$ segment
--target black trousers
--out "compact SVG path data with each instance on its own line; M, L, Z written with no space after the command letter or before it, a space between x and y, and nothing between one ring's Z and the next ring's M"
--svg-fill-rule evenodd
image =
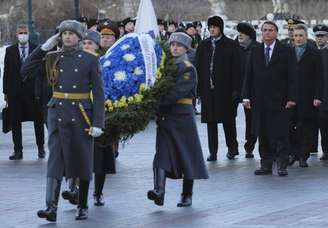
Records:
M16 152L20 152L23 150L22 139L22 122L18 121L14 121L12 124L12 137L14 145L14 151ZM39 147L43 147L44 145L44 124L43 115L41 112L39 117L38 115L36 119L34 122L34 126L36 141L37 146Z
M322 150L324 154L328 154L328 111L319 111L318 114L318 119L321 137L321 142Z
M296 128L294 128L293 133L295 135L291 145L293 153L295 153L299 159L306 160L309 158L310 154L313 144L313 132L316 127L314 124L315 120L316 119L312 120L301 121L296 124Z
M265 169L272 169L272 165L274 160L277 161L278 165L278 169L286 169L288 164L288 149L289 145L288 141L288 137L275 137L277 138L272 137L270 138L264 135L260 135L259 138L259 149L261 160L261 167Z
M249 109L244 108L245 117L246 125L245 138L246 142L244 145L244 149L247 151L252 151L254 150L257 139L257 135L256 137L252 132L251 125L252 127L252 111Z
M226 144L228 148L238 148L237 134L236 131L236 121L234 117L231 121L224 122L223 125L224 132L225 136ZM216 123L207 123L208 139L208 145L210 154L217 154L218 150L218 124Z

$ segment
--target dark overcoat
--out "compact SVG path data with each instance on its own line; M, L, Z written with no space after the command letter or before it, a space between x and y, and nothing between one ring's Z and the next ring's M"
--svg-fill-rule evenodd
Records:
M246 69L246 75L242 98L250 100L253 119L252 126L252 133L258 137L260 133L260 128L267 137L287 137L290 117L291 114L289 110L285 108L287 101L292 101L296 102L298 84L297 86L296 67L296 58L293 49L282 44L277 39L271 58L270 63L266 66L264 54L264 44L253 47L250 56Z
M324 111L328 111L328 47L325 48L321 50L322 56L323 74L323 94L322 103L319 108L319 110Z
M320 50L317 49L308 44L307 43L305 51L300 60L301 61L297 61L296 67L296 71L298 79L298 102L296 107L297 117L297 121L310 120L315 121L317 108L313 106L313 100L315 99L322 100L323 84L323 72L321 55Z
M9 112L11 117L12 122L35 121L38 115L37 111L40 111L40 107L38 105L35 101L35 80L32 78L28 80L24 80L20 72L22 64L19 51L19 44L14 44L14 45L7 47L6 50L4 62L3 89L3 93L7 95ZM36 46L29 42L29 54L34 50Z
M178 178L193 179L205 179L209 177L205 166L200 142L195 121L193 104L182 104L178 102L181 98L186 98L191 101L195 96L197 79L196 78L196 71L193 66L189 61L181 61L177 60L178 74L175 86L163 97L157 121L156 148L156 152L153 163L153 168L160 168L165 170L168 177L176 179Z
M83 105L87 115L91 121L91 126L100 128L104 127L104 91L98 57L81 50L62 51L47 53L38 48L33 52L29 58L30 63L37 62L35 59L41 59L45 56L46 60L53 57L50 55L57 55L59 59L57 67L59 73L57 82L53 88L53 92L72 93L92 93L94 99L72 100L56 98L52 97L48 104L48 146L50 152L48 162L48 177L60 179L64 176L67 178L80 178L84 180L89 180L92 178L93 158L93 138L84 130L90 127L86 122L79 108L79 102ZM26 69L30 68L27 63Z
M216 48L214 56L213 69L214 87L214 96L211 96L210 81L210 69L212 52L213 50L210 38L203 40L199 45L196 52L196 66L198 74L198 90L201 100L201 120L203 123L214 122L221 123L226 121L230 121L236 117L237 113L237 105L240 94L241 87L240 68L240 59L238 47L235 41L223 35L216 43Z

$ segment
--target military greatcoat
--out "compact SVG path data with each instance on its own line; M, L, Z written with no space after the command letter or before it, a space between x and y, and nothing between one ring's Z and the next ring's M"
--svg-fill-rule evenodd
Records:
M48 144L49 150L48 169L47 176L53 178L60 179L64 176L67 178L78 178L89 181L92 177L93 159L93 139L86 130L90 127L82 113L79 107L80 102L83 106L86 114L90 121L91 126L100 128L104 127L104 91L99 62L98 57L78 49L66 51L61 51L51 52L47 54L38 47L32 54L28 60L32 64L37 63L36 59L42 59L45 55L46 61L52 59L56 59L56 68L58 72L58 76L53 88L53 93L68 94L92 94L92 101L90 96L84 99L74 99L60 98L53 96L48 104ZM32 68L26 65L25 69Z
M155 157L153 163L153 168L160 168L166 170L166 176L175 179L179 178L192 179L205 179L209 177L205 166L200 142L195 121L194 110L192 103L192 99L195 98L197 80L196 77L196 71L192 64L188 61L186 56L183 56L176 60L178 68L178 74L175 86L163 97L157 120L156 151Z

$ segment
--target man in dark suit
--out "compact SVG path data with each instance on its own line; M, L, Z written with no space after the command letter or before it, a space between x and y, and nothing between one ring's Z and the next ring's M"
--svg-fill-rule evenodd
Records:
M323 154L320 160L328 160L328 27L325 25L320 24L322 25L318 25L313 28L313 32L315 33L317 45L318 49L320 49L322 55L323 71L323 93L322 102L320 106L319 107L318 116L318 120L321 137L321 145Z
M253 47L259 44L256 40L256 32L251 24L244 22L242 22L237 25L237 30L239 33L238 37L236 39L237 44L238 42L240 56L241 66L241 72L240 70L242 81L244 80L245 71L247 59L249 58L252 47ZM245 157L248 158L252 158L254 157L253 150L254 150L257 139L257 137L252 134L251 127L252 119L251 110L244 108L246 127L245 137L246 141L244 145L245 153L246 151Z
M228 152L226 156L230 159L234 159L235 156L239 154L238 149L238 145L236 131L236 123L235 118L237 114L237 108L240 98L241 79L240 76L240 57L238 47L235 41L228 38L224 35L224 23L222 18L218 16L213 16L208 19L208 26L211 37L202 41L199 45L196 52L196 58L195 62L198 73L198 88L201 100L201 119L203 123L207 123L208 135L208 142L210 155L206 161L216 161L218 148L218 129L217 124L222 123L223 125Z
M322 63L320 50L318 50L307 42L307 27L301 23L294 28L294 41L295 47L293 48L295 52L297 62L296 66L298 82L298 101L297 106L293 108L293 117L292 126L295 130L290 132L296 135L290 138L297 139L290 142L293 154L291 155L299 158L299 167L308 167L307 160L311 152L313 129L316 129L316 119L317 109L321 103L322 97Z
M252 130L255 135L259 137L261 164L261 168L255 171L255 175L267 175L272 173L272 166L274 161L277 161L279 177L288 175L287 169L288 157L288 128L290 117L290 108L296 105L297 86L295 70L295 57L292 49L282 44L277 40L278 28L275 22L267 21L262 24L262 36L263 44L253 47L247 66L243 94L243 102L245 107L252 110L253 121L252 124Z
M28 80L24 81L20 73L20 69L27 57L33 50L36 46L28 41L29 36L27 25L22 24L17 26L17 30L16 32L18 41L19 42L11 46L7 47L5 56L4 65L3 90L5 97L5 99L8 104L9 111L12 118L12 136L14 144L14 153L8 158L11 160L19 160L23 158L22 133L22 121L34 121L36 141L38 148L38 154L39 158L45 158L44 143L44 139L43 116L41 106L36 101L34 96L35 88L35 80Z

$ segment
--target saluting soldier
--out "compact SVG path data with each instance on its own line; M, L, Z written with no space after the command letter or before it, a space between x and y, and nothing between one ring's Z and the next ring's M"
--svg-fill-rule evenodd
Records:
M148 191L148 199L153 200L155 204L160 206L164 204L165 186L165 181L166 177L177 179L183 178L183 189L181 197L181 201L176 205L179 207L187 207L192 205L192 194L194 179L207 179L208 175L205 166L201 147L194 117L194 110L191 99L195 98L197 80L196 71L194 67L188 60L186 53L190 47L192 39L186 34L182 32L177 32L172 34L169 40L170 46L170 51L174 58L174 61L177 66L177 76L175 85L162 98L157 121L156 152L153 163L154 173L154 190Z
M50 38L39 48L35 50L27 61L26 69L32 68L28 64L40 64L45 56L45 61L48 80L53 89L53 95L48 104L48 145L50 153L48 161L46 196L46 209L38 211L37 215L50 221L56 221L57 217L57 208L62 178L79 178L80 184L78 205L76 217L77 220L86 219L88 216L87 198L88 194L89 182L92 178L93 156L93 137L99 137L102 133L101 127L104 127L104 92L98 57L82 50L80 43L82 39L85 28L81 23L73 20L66 20L61 23L59 27L59 34ZM63 47L58 51L50 52L56 45L60 35L63 42ZM93 98L92 102L90 95L92 91Z

